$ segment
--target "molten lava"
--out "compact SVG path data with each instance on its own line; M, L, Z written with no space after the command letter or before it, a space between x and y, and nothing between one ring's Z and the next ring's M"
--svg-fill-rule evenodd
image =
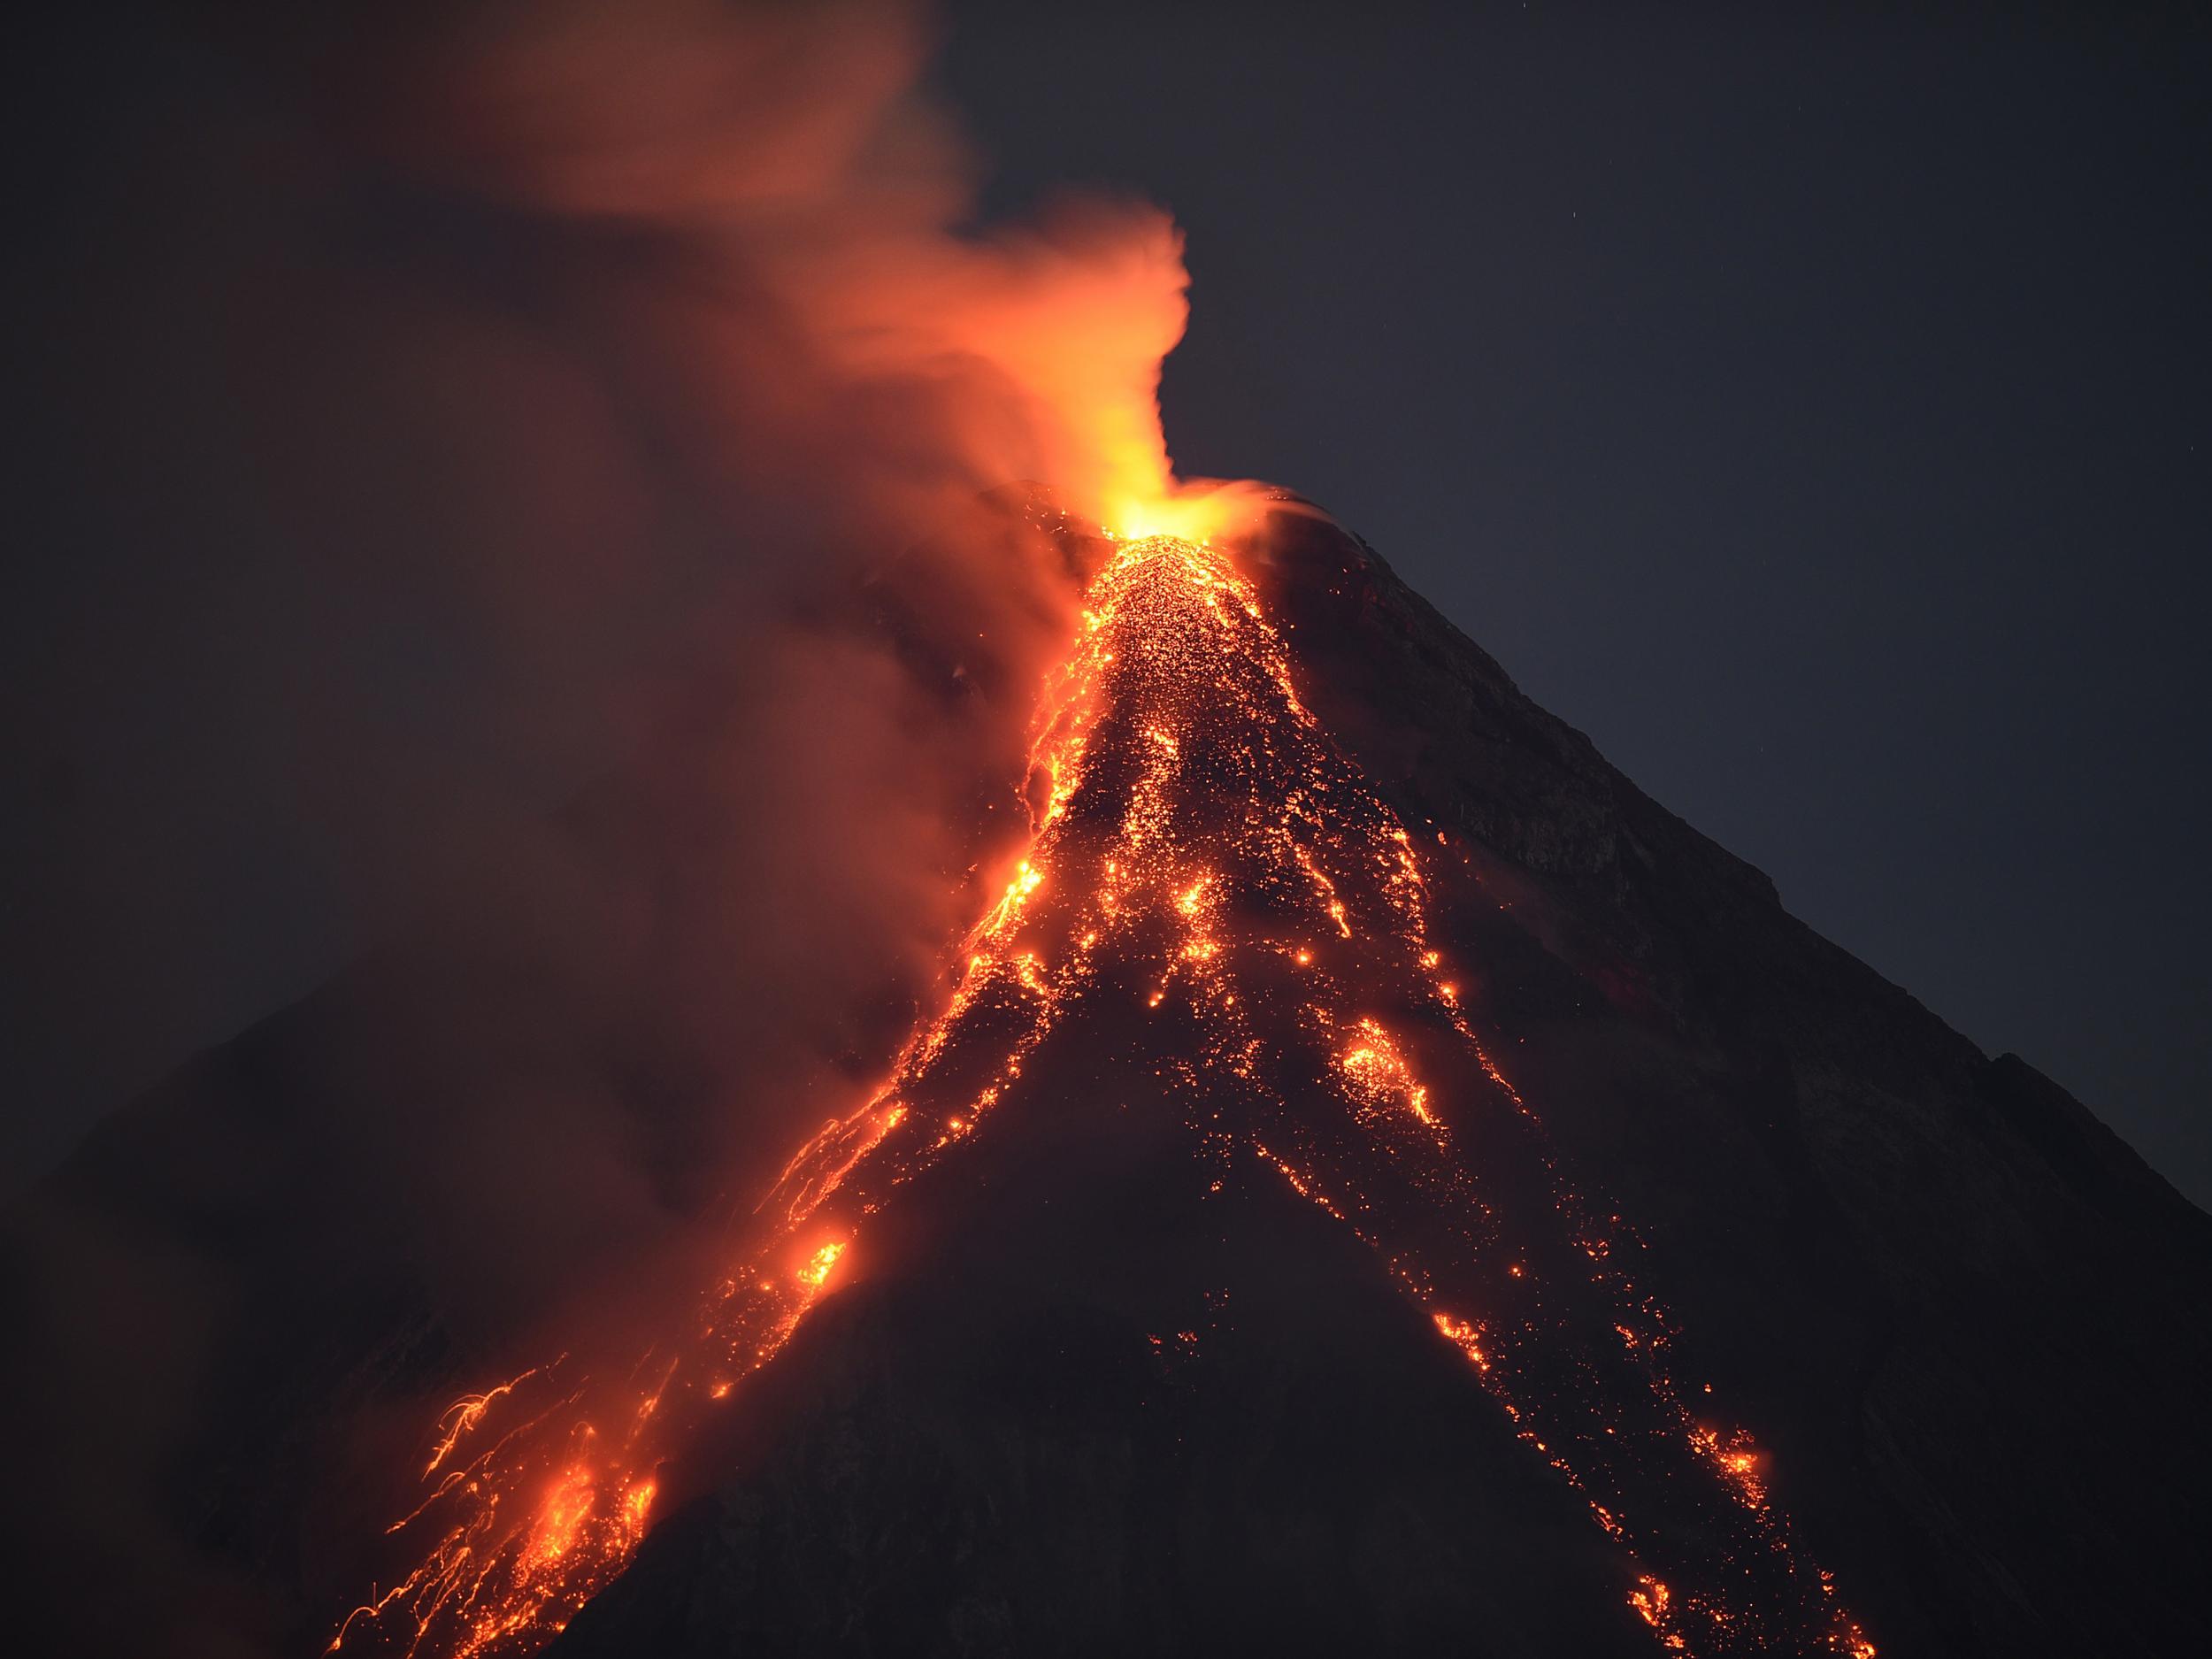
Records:
M1032 744L1034 833L995 902L963 943L964 972L944 1010L913 1035L882 1091L801 1148L756 1211L757 1232L689 1333L620 1377L570 1379L557 1363L461 1400L440 1421L423 1504L393 1530L424 1539L419 1566L345 1620L330 1646L464 1657L532 1652L625 1566L645 1532L661 1463L785 1343L834 1278L844 1252L902 1187L1021 1106L1024 1066L1073 1011L1118 999L1179 1099L1205 1193L1240 1182L1279 1182L1357 1236L1464 1361L1515 1433L1578 1493L1623 1558L1629 1604L1666 1651L1704 1655L1820 1651L1868 1659L1874 1650L1798 1549L1768 1490L1773 1471L1745 1433L1694 1413L1670 1377L1671 1320L1630 1275L1641 1247L1617 1217L1595 1212L1554 1169L1540 1125L1480 1041L1430 926L1427 875L1409 831L1326 737L1297 694L1286 647L1251 584L1210 544L1157 536L1119 543L1091 584L1078 639L1043 699Z

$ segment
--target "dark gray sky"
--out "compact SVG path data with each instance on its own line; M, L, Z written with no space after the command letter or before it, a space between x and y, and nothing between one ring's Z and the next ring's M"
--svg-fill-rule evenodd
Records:
M1167 435L1185 472L1273 479L1325 503L1650 793L1774 877L1789 907L1992 1050L2016 1049L2083 1097L2200 1203L2212 1197L2212 879L2205 855L2212 531L2212 36L2170 19L2001 21L1994 7L1940 27L1805 8L1452 6L1425 12L1375 4L1344 8L963 8L941 72L1014 205L1065 183L1122 185L1164 201L1188 232L1194 321L1166 379Z

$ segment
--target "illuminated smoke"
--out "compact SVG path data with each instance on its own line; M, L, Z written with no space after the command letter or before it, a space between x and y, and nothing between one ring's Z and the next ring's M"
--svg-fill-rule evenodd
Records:
M1205 490L1176 485L1156 407L1161 360L1182 337L1187 314L1181 238L1165 212L1146 203L1068 196L1027 222L975 230L974 168L945 113L918 91L929 33L909 6L871 0L801 5L731 5L710 0L466 8L453 26L406 40L387 58L373 142L399 164L480 197L570 224L680 240L702 302L680 312L694 392L741 423L723 434L768 447L764 457L731 442L720 459L752 476L820 442L846 458L845 483L864 495L887 488L953 513L966 495L1015 479L1047 479L1071 509L1137 533L1206 528ZM772 316L781 362L762 364L749 323ZM780 431L748 417L773 409ZM879 437L903 452L873 453Z
M962 872L1022 833L1017 779L1036 684L1064 643L1080 583L987 493L1033 477L1100 518L1183 522L1152 397L1186 310L1178 234L1150 204L1067 199L1013 227L980 223L977 163L920 83L928 32L901 5L649 0L465 0L436 7L132 8L72 18L81 54L44 72L73 118L39 148L87 159L102 184L26 246L51 286L24 313L72 319L25 367L24 402L42 411L26 482L44 564L80 600L27 656L25 696L59 754L97 758L12 923L39 970L22 1018L121 1094L370 954L280 1027L281 1102L234 1124L219 1085L173 1129L199 1161L161 1165L186 1221L142 1226L78 1189L22 1217L41 1236L6 1399L43 1429L21 1479L53 1494L21 1555L94 1650L134 1652L157 1621L180 1650L250 1648L287 1617L288 1572L240 1579L293 1550L257 1531L280 1500L240 1471L219 1494L177 1493L234 1418L295 1396L324 1350L285 1337L399 1274L445 1362L477 1380L575 1349L471 1417L433 1479L468 1464L520 1408L541 1412L692 1292L691 1277L645 1271L730 1189L750 1187L829 1100L888 1061L972 902ZM557 1522L531 1570L543 1576L652 1502L634 1482L621 1495L533 1493ZM330 1460L373 1459L380 1425L346 1421ZM191 1222L234 1202L266 1232ZM595 1448L626 1443L602 1411Z

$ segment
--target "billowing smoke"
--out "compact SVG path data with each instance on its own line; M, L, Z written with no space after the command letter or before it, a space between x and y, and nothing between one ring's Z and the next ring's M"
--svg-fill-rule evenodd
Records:
M516 4L252 10L88 24L46 52L60 185L34 201L27 388L42 406L19 500L45 587L12 625L30 696L18 774L50 780L19 853L51 875L13 918L12 1041L47 1084L161 1042L343 956L353 965L240 1051L195 1068L15 1211L8 1237L9 1402L40 1434L38 1558L91 1624L87 1651L162 1621L164 1651L249 1651L292 1617L254 1586L287 1494L204 1486L253 1441L238 1413L326 1396L332 1420L375 1387L335 1356L390 1309L394 1377L468 1367L574 1325L574 1310L654 1301L671 1241L751 1188L792 1139L884 1066L1018 816L1024 726L1074 589L1004 487L1042 479L1082 518L1132 521L1170 493L1153 394L1185 313L1178 236L1152 206L1070 200L1014 228L975 223L976 162L925 91L926 22L884 4Z

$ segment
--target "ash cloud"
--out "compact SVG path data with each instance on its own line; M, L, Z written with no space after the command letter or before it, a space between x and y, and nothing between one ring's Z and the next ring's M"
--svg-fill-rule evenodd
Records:
M333 982L126 1112L11 1210L4 1268L10 1408L49 1427L25 1482L61 1494L37 1530L52 1594L90 1609L84 1648L127 1647L157 1609L178 1652L256 1652L303 1616L265 1583L288 1503L328 1475L326 1446L289 1448L288 1487L239 1474L257 1402L334 1424L573 1325L588 1304L603 1333L692 1294L680 1241L884 1064L1019 815L1019 762L1033 690L1069 620L1070 573L988 490L1035 477L1092 516L1167 488L1153 391L1185 315L1178 237L1148 205L1074 200L1018 228L973 223L974 157L923 91L927 22L891 6L653 4L127 12L53 26L17 111L36 129L28 254L10 273L27 330L18 602L8 608L14 762L7 1054L34 1154L88 1106L350 961ZM281 1569L303 1607L334 1566L303 1536ZM387 1315L396 1323L375 1377L342 1356Z

